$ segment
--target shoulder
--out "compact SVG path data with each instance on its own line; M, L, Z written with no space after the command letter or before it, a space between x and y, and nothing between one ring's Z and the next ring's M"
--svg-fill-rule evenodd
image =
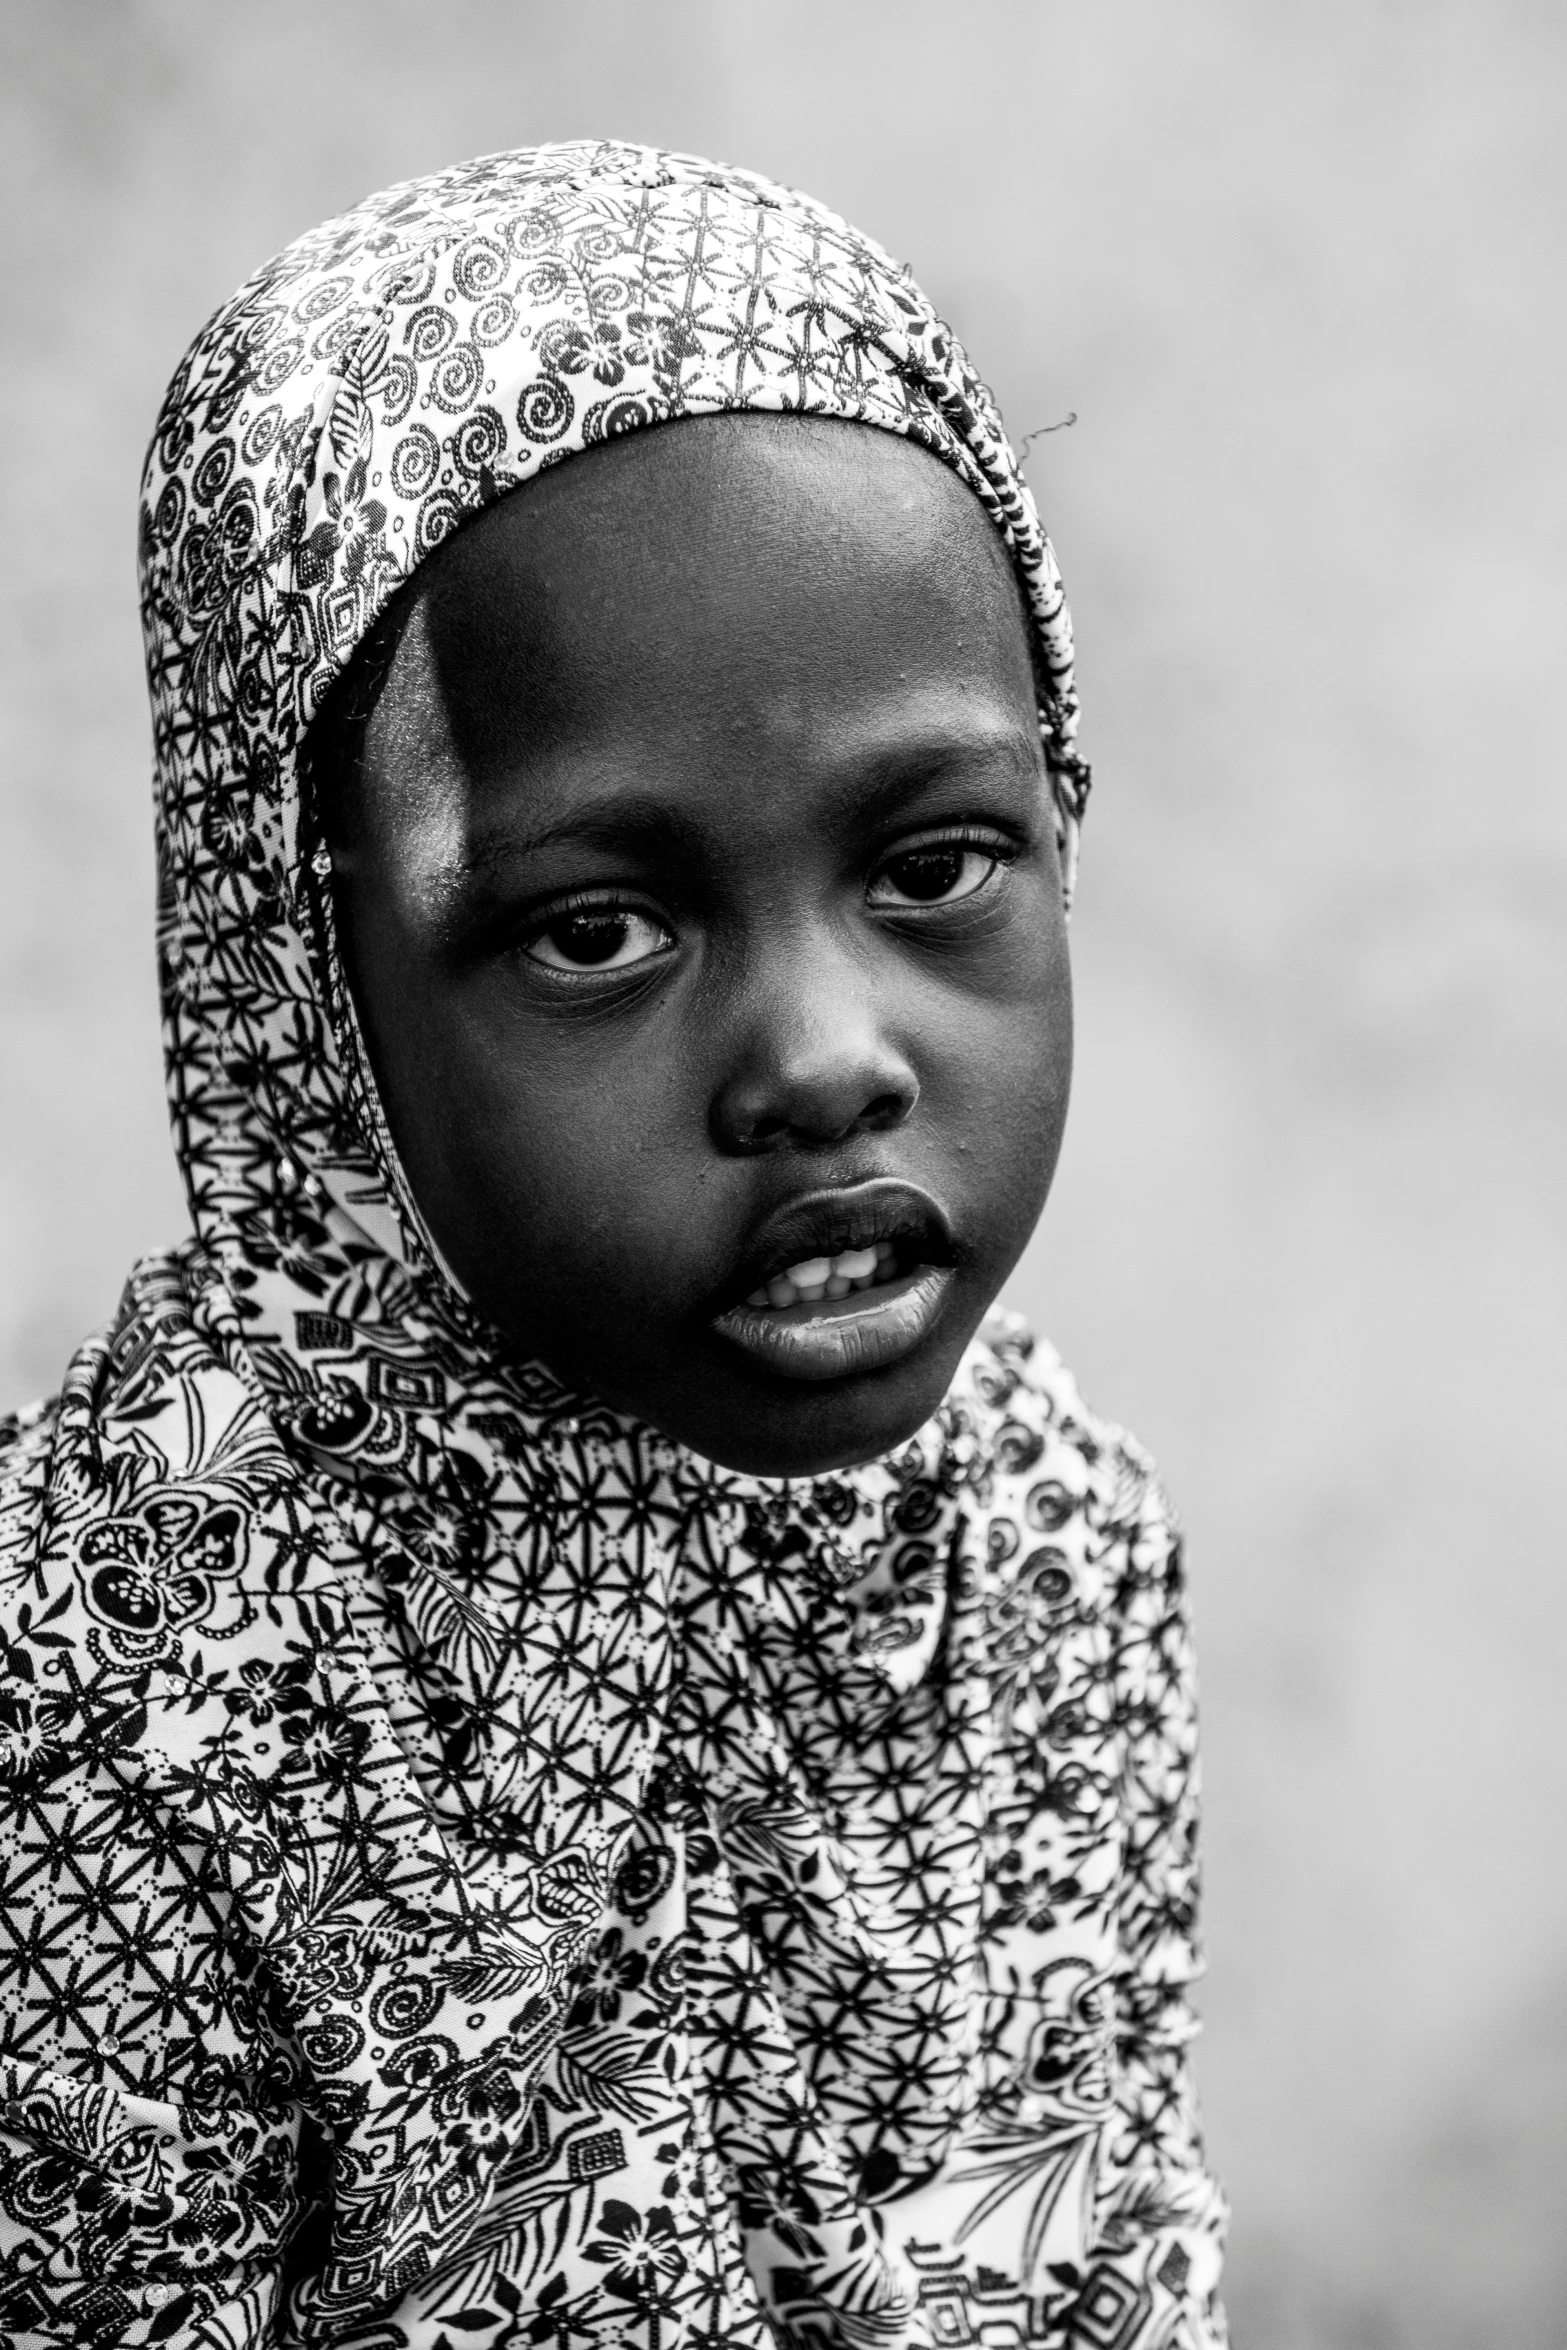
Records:
M53 1398L0 1417L0 1589L12 1580L12 1572L30 1559L35 1549L49 1484L49 1474L59 1416L59 1398Z
M1167 1606L1182 1586L1181 1528L1151 1455L1124 1427L1091 1409L1060 1355L1015 1313L997 1311L988 1317L965 1357L946 1404L948 1440L961 1480L990 1521L990 1551L994 1560L1048 1543L1092 1613L1124 1618Z
M233 1581L250 1523L284 1492L290 1473L262 1397L191 1311L188 1249L145 1260L134 1269L114 1320L82 1345L68 1367L59 1397L0 1421L0 1639L14 1644L18 1628L60 1618L50 1640L77 1643L97 1668L110 1653L129 1672L174 1655L200 1615L197 1600Z
M1147 1519L1164 1520L1174 1527L1174 1513L1151 1455L1126 1428L1091 1409L1058 1352L1014 1312L997 1309L986 1319L966 1355L947 1401L956 1443L977 1475L1010 1481L1029 1477L1049 1459L1074 1465L1073 1483L1094 1523L1106 1532L1127 1531Z

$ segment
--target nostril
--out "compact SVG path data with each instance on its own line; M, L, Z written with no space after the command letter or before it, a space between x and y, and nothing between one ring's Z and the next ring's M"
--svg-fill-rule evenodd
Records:
M746 1152L763 1152L794 1142L816 1145L838 1143L852 1133L889 1132L907 1120L917 1096L888 1090L876 1096L855 1115L838 1122L819 1116L806 1118L775 1114L758 1115L730 1132L733 1145Z
M860 1034L841 1021L808 1037L791 1052L771 1036L753 1044L715 1094L709 1114L720 1148L750 1154L794 1147L817 1149L843 1143L850 1135L885 1132L907 1121L921 1092L914 1069L882 1039Z

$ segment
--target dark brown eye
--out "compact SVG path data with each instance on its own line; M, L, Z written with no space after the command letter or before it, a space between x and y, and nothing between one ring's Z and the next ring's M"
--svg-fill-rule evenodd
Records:
M667 931L649 915L627 908L603 906L568 912L555 917L528 941L524 950L530 958L554 970L579 972L624 968L665 950L671 944Z
M869 893L872 903L884 905L929 905L962 899L982 887L999 861L995 855L962 842L940 842L899 852L887 860L873 880Z

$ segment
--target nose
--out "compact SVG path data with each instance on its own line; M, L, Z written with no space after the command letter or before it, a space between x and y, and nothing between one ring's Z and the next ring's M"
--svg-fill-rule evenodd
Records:
M889 1131L906 1122L919 1098L919 1080L907 1055L891 1036L865 975L825 949L818 937L764 975L743 1012L725 1072L714 1093L710 1117L714 1139L725 1154L753 1154L785 1148L824 1149L857 1134Z

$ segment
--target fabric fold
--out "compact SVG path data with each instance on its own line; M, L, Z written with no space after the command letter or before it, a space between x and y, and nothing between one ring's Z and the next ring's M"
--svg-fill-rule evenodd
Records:
M728 1474L515 1360L435 1258L394 1158L337 959L303 752L321 698L389 599L451 531L505 492L610 436L743 409L829 416L914 439L968 483L1008 547L1032 627L1044 751L1068 873L1084 796L1068 623L1053 556L987 390L910 276L825 208L752 176L643 148L588 143L491 158L376 196L269 262L204 328L171 385L146 463L140 549L158 800L159 927L169 1101L196 1237L136 1269L114 1323L77 1356L59 1399L0 1428L0 2323L12 2343L449 2346L617 2344L619 2350L1216 2343L1221 2202L1203 2167L1183 2055L1195 1954L1192 1681L1177 1538L1145 1460L1085 1410L1059 1363L1001 1322L976 1343L938 1418L886 1461L788 1485Z

